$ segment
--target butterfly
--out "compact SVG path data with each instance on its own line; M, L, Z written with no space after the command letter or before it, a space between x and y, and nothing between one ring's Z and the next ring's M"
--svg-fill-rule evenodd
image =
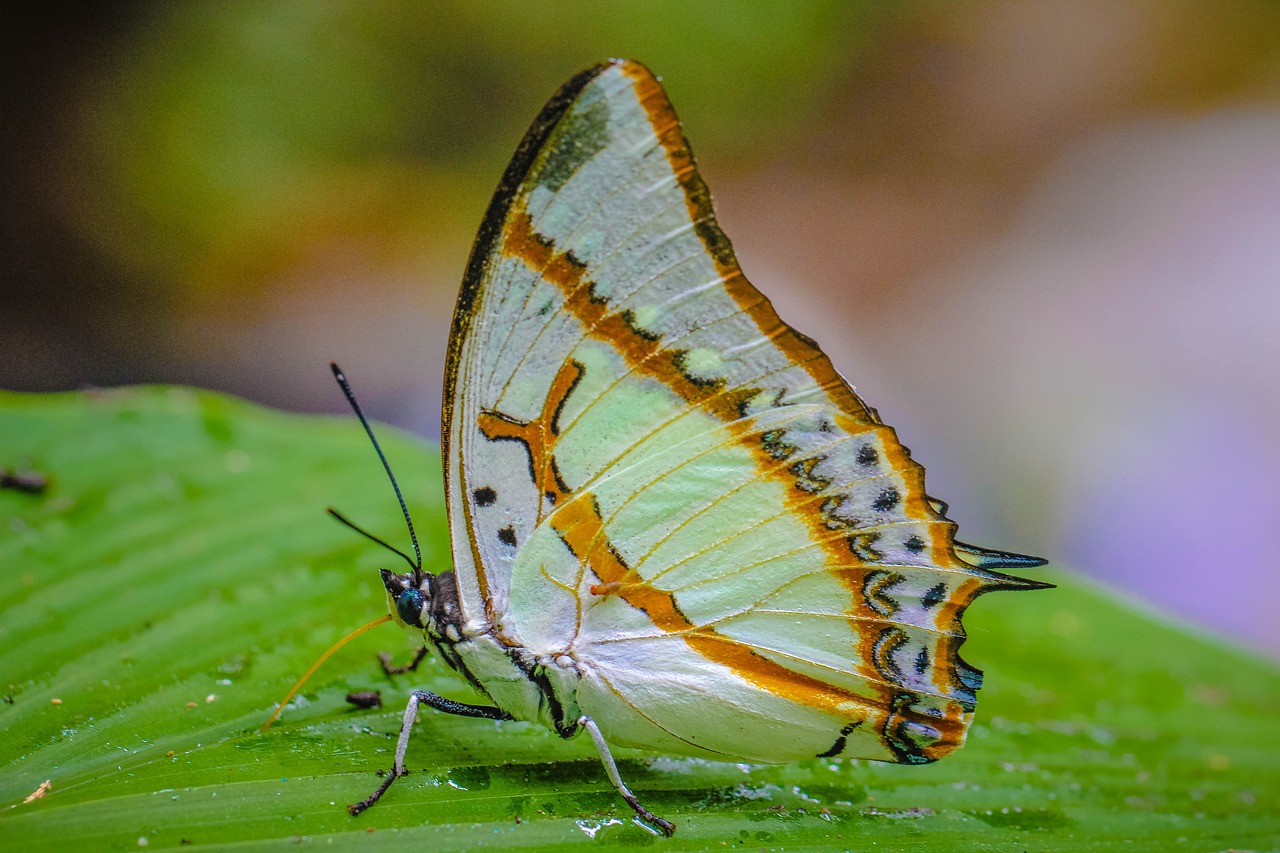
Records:
M586 731L619 793L648 825L670 835L674 825L646 809L619 777L610 744L715 760L775 763L835 755L913 764L932 762L962 746L982 675L960 658L963 610L982 592L1048 587L996 571L1045 561L959 543L944 504L926 496L921 466L811 340L784 323L739 267L659 79L639 63L617 59L591 67L566 83L538 115L503 175L480 229L458 298L446 363L442 443L454 567L435 573L381 571L392 615L493 703L478 706L415 690L406 709L392 771L372 797L349 808L355 815L376 802L405 770L409 734L419 705L470 717L535 721L568 738Z

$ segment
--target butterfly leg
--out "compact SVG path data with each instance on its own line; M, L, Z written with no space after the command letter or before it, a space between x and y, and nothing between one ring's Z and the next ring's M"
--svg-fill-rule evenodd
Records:
M607 744L595 721L587 715L578 719L577 723L586 730L594 743L607 775L611 782L623 798L643 821L657 828L666 836L670 836L674 833L675 825L651 812L642 805L622 780Z
M397 675L415 671L428 654L428 649L425 645L418 648L413 660L408 665L392 665L392 656L386 652L380 652L378 657L383 670L387 675Z
M438 711L461 716L499 720L513 720L511 715L497 707L473 705L454 701L429 692L418 690L411 694L405 710L394 758L394 766L377 790L366 799L348 806L348 811L354 816L374 805L389 788L396 778L407 775L404 759L419 705L424 704Z

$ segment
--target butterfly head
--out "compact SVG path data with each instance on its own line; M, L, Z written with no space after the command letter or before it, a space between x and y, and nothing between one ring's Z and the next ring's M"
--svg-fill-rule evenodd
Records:
M388 595L389 609L393 619L404 627L425 630L434 637L455 642L461 636L462 612L459 603L456 579L452 570L433 574L422 571L398 574L384 568L380 573Z
M435 577L425 572L416 577L414 573L398 574L386 569L381 569L381 576L388 595L390 613L395 620L403 626L421 629L426 627L430 615Z

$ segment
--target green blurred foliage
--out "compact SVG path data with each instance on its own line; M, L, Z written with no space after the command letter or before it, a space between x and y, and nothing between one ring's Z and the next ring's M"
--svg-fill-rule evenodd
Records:
M333 502L381 537L402 543L404 525L372 451L354 420L283 415L210 393L183 389L143 388L56 396L0 395L0 468L48 478L43 494L0 489L0 731L0 850L157 850L188 845L270 849L322 843L328 849L366 848L373 833L381 849L560 849L592 843L628 848L655 844L610 787L586 739L565 742L537 726L457 718L424 711L407 757L411 771L376 808L353 820L342 807L367 795L389 763L407 690L420 686L463 701L479 701L462 679L433 661L413 676L386 678L373 657L378 648L408 649L389 627L363 635L332 658L267 734L258 730L294 678L328 645L387 606L375 569L396 559L325 517L322 507ZM968 745L952 757L924 768L822 759L775 767L722 764L619 750L623 775L651 807L680 825L664 849L696 850L722 846L958 851L1275 850L1280 839L1280 734L1274 724L1280 674L1275 666L1151 616L1068 573L1053 572L1059 590L990 596L967 614L966 658L988 671ZM386 449L408 492L430 569L449 561L437 447L385 430ZM347 691L381 689L387 707L361 712L343 702ZM46 779L51 788L24 804Z
M855 59L878 22L894 17L893 6L880 3L607 3L577 4L358 2L339 0L322 3L161 4L152 6L90 83L80 156L94 175L83 183L85 214L101 218L90 230L130 266L175 278L187 288L217 290L267 277L292 263L308 244L377 231L390 249L413 253L443 230L471 229L506 160L541 103L574 72L615 54L641 59L670 79L671 91L701 142L731 158L751 158L787 145L787 130L813 112L825 86ZM755 129L750 136L737 131L745 120Z
M521 134L542 103L570 74L611 55L640 59L664 77L713 189L725 191L748 217L796 220L802 227L751 241L750 252L805 282L864 292L869 306L889 306L894 295L1005 224L1024 193L1072 140L1131 115L1216 108L1228 102L1271 98L1280 46L1280 6L1268 0L1136 0L1121 4L852 0L550 3L381 1L149 3L60 7L22 2L0 33L0 96L8 131L0 140L0 167L11 180L0 224L0 352L17 365L7 387L47 389L168 379L235 389L281 405L319 407L316 396L290 393L298 374L271 383L233 357L250 346L244 316L291 324L296 301L327 304L297 329L318 337L334 301L364 287L382 297L423 294L432 311L445 311L488 196Z

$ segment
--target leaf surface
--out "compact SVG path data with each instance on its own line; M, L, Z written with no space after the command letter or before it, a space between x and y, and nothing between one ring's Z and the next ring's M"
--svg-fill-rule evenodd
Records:
M335 654L266 734L258 730L294 679L333 641L386 610L377 570L398 560L325 517L331 504L394 544L406 539L393 496L355 419L286 415L212 393L169 387L43 396L0 394L0 468L48 477L44 493L0 492L0 848L18 850L135 850L184 846L295 850L301 844L340 849L367 845L372 832L387 849L557 849L588 844L668 848L869 846L881 850L1066 851L1280 849L1280 673L1274 665L1154 615L1066 572L1045 572L1058 591L989 596L970 610L965 658L988 673L968 745L954 756L924 768L819 759L777 767L720 764L619 750L622 774L649 807L680 825L676 837L663 843L632 821L584 739L566 742L535 726L457 718L424 711L409 750L410 771L378 806L354 819L342 807L369 794L390 761L405 696L417 686L463 701L483 701L441 663L429 660L415 675L385 677L375 661L380 648L407 659L415 644L389 626L370 632ZM436 447L384 428L382 437L418 524L427 568L444 569L450 560ZM385 707L359 711L343 698L357 690L381 690ZM47 794L23 803L47 779Z

